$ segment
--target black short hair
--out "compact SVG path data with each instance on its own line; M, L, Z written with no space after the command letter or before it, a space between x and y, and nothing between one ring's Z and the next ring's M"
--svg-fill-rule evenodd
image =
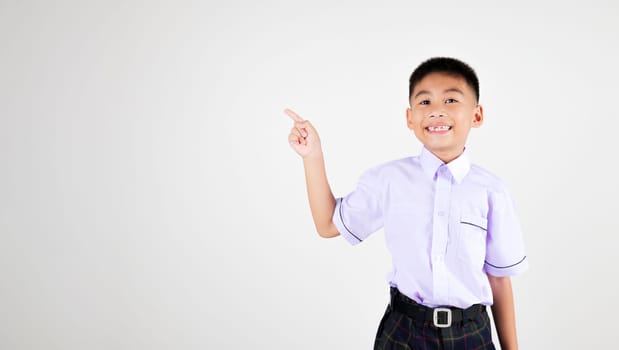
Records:
M463 78L475 93L475 97L477 102L479 101L479 82L475 71L467 64L455 58L443 57L433 57L420 64L414 71L410 77L409 84L409 99L411 98L414 88L423 78L432 73L443 73Z

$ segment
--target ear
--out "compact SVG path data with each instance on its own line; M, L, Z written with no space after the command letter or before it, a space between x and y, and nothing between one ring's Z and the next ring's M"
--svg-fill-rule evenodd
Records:
M474 117L472 127L476 128L480 127L483 123L484 118L483 115L483 109L481 105L477 105L476 108L474 115Z
M412 110L411 108L407 108L406 110L406 114L407 126L409 129L413 130L412 114Z

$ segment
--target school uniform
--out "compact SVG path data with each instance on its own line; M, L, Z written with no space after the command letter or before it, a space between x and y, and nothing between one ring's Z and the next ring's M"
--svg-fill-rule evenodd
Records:
M386 245L392 257L392 268L387 278L391 291L392 298L378 331L375 348L397 348L408 340L419 338L417 344L440 344L435 348L474 349L491 349L490 326L487 322L486 306L493 304L492 291L486 274L497 276L513 276L526 270L528 266L520 227L511 197L504 183L494 175L478 166L471 164L466 151L447 165L423 147L420 155L396 160L371 168L362 175L355 190L343 198L337 198L333 221L341 235L351 244L358 244L380 229L384 229ZM480 341L486 347L453 344L453 338L470 341L465 335L471 332L473 338L487 328ZM478 313L461 314L472 307L480 308ZM453 322L454 313L466 318ZM455 308L451 311L437 309L445 307Z

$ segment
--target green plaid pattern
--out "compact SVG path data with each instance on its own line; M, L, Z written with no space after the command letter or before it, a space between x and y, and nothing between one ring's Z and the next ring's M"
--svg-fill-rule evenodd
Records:
M415 321L406 315L394 310L388 306L379 326L376 337L374 350L406 350L410 349L435 350L494 350L491 334L491 326L488 314L485 310L475 319L453 324L448 328L437 328L429 321Z

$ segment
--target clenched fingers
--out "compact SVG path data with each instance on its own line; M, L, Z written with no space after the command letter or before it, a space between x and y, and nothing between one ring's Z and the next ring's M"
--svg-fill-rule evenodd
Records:
M307 142L304 136L303 137L303 132L299 129L295 127L294 126L291 130L289 137L289 142L292 144L298 144L296 145L303 144L307 144Z
M300 135L300 136L305 137L309 136L308 135L309 122L308 121L304 121L302 122L295 122L295 129L299 131Z

